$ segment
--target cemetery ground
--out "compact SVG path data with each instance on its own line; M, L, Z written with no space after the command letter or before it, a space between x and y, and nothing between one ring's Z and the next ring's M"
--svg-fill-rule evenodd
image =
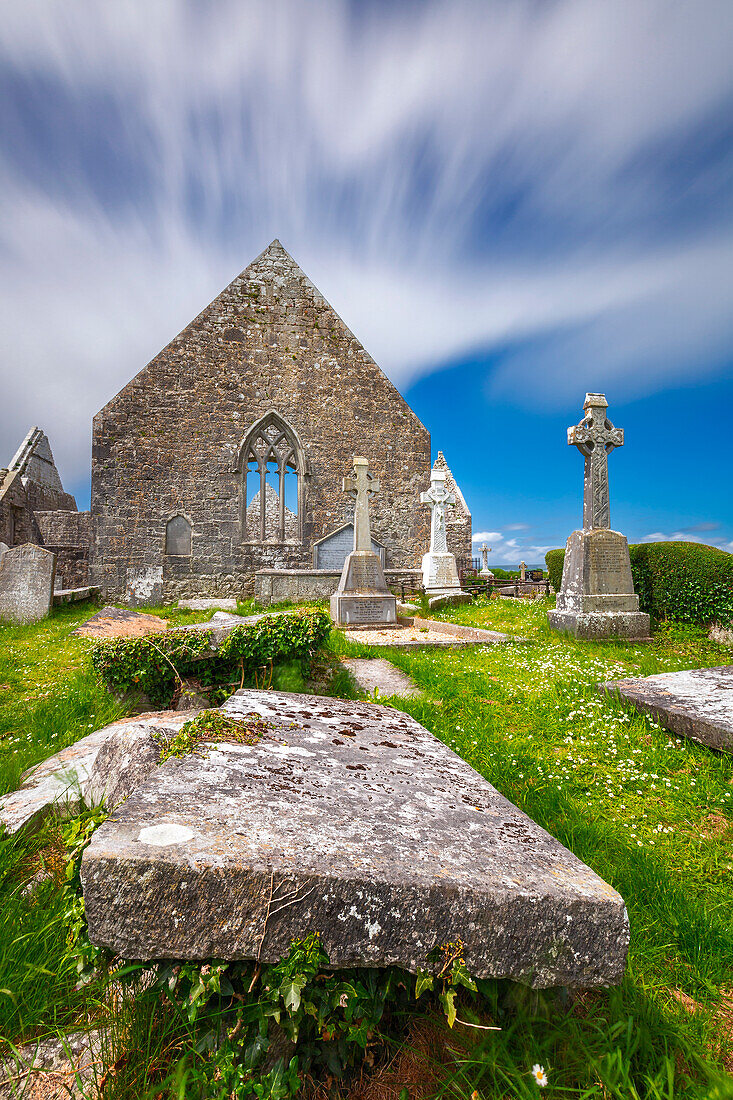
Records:
M709 641L703 629L661 624L648 644L584 642L550 632L545 619L549 601L480 600L435 617L506 632L525 639L506 645L451 649L371 650L334 631L322 664L337 669L340 656L384 656L416 681L424 695L389 700L419 721L621 893L628 907L632 936L626 976L619 988L587 991L533 991L510 982L480 981L476 992L461 987L452 1029L434 992L416 993L406 976L330 970L311 943L269 975L270 991L240 987L245 1034L263 1003L284 990L281 1014L302 1017L305 1002L317 1003L326 986L339 1000L348 988L368 1027L333 1010L319 1036L301 1052L300 1071L319 1048L300 1089L301 1095L350 1096L355 1100L422 1100L439 1095L486 1100L542 1095L532 1070L541 1065L548 1078L544 1095L649 1100L733 1098L733 764L729 756L670 735L653 721L598 693L596 683L630 676L733 663L733 650ZM227 975L216 966L154 971L117 960L87 968L88 984L79 984L77 936L84 919L78 896L78 852L102 811L91 807L79 819L48 824L30 838L0 838L0 1035L3 1058L21 1043L89 1031L94 1035L84 1094L111 1097L290 1096L297 1084L293 1071L267 1067L253 1083L237 1085L223 1062L212 1075L211 1045L221 1037ZM90 668L90 642L70 633L93 609L78 605L61 609L40 624L0 630L0 793L14 789L24 769L124 714ZM348 1031L354 1065L339 1079L336 1055ZM201 613L157 608L173 624L203 619ZM275 687L303 691L307 685L292 667ZM354 693L342 673L330 681L333 694ZM26 886L44 868L48 873L31 893Z

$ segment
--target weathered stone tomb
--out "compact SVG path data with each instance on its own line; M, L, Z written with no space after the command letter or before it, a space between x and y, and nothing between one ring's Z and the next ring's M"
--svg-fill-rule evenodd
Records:
M468 969L480 976L504 976L536 987L609 985L621 980L630 932L622 898L566 849L514 807L468 765L405 713L373 704L245 689L232 696L221 709L232 716L265 718L267 728L253 744L219 743L157 767L95 833L83 857L81 872L90 938L127 958L257 958L272 962L288 952L292 939L318 929L333 966L424 966L433 947L462 938Z

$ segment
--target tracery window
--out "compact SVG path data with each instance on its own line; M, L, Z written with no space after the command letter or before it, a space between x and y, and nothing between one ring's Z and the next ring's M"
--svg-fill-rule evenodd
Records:
M270 414L252 433L245 445L242 466L244 477L244 523L247 541L256 542L284 543L297 541L300 536L299 507L299 480L301 473L296 440L287 426L274 414Z

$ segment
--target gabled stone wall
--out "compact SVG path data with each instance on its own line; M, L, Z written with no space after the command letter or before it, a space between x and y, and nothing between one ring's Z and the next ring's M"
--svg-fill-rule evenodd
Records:
M110 595L123 593L127 569L162 566L165 599L200 594L239 594L253 590L254 572L262 568L310 568L314 541L352 519L353 502L342 490L342 478L351 471L353 455L364 455L383 486L371 506L372 534L387 547L387 567L398 568L417 565L429 542L428 516L417 503L430 471L430 435L391 383L282 246L276 240L95 417L93 432L92 500L93 549L92 580ZM300 538L285 544L247 542L244 529L241 448L252 426L274 409L295 437L301 462ZM174 559L165 556L165 524L175 514L184 514L192 524L192 558Z

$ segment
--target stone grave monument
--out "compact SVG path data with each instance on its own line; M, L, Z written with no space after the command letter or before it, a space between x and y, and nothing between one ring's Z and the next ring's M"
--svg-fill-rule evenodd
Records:
M639 598L634 592L627 539L621 533L611 530L607 457L613 449L624 444L624 430L615 428L605 415L608 405L604 394L588 393L584 404L585 418L577 425L568 429L568 444L577 446L585 458L583 529L574 531L567 540L562 582L555 610L548 613L549 624L556 629L569 631L579 637L591 639L615 636L643 640L649 636L649 615L639 612Z
M488 569L488 555L491 551L491 548L484 542L481 547L482 561L482 567L479 574L480 576L493 577L493 573Z
M429 490L420 494L420 501L431 508L431 528L430 549L422 558L423 586L429 594L460 592L460 582L455 557L448 549L446 535L446 508L455 504L455 495L446 489L446 475L443 470L432 468L431 473L431 482Z
M524 561L520 561L520 581L524 583L527 579L526 563Z
M356 456L354 460L354 474L343 479L343 490L355 497L354 532L354 548L345 560L338 588L330 598L331 615L337 626L383 627L397 625L396 598L387 587L380 557L372 548L369 517L369 497L380 490L379 481L368 474L368 459Z
M37 545L28 543L5 551L0 557L0 621L21 624L29 624L47 617L52 608L56 562L55 554Z

